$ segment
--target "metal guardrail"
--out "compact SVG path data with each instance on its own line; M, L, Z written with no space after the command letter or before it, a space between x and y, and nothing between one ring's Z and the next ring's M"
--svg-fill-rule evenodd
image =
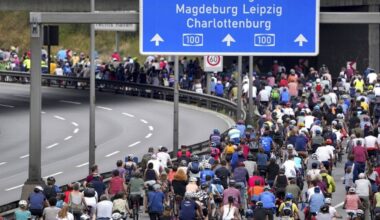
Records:
M172 87L155 86L147 84L140 84L128 82L96 79L96 88L101 91L108 91L120 94L163 100L168 101L173 101L173 97L174 91ZM222 113L232 118L236 118L236 114L237 104L226 99L205 94L201 94L186 90L180 89L179 96L179 101L186 104L195 105ZM42 84L48 86L56 86L68 88L77 88L83 87L83 89L88 88L89 78L82 78L50 75L42 74ZM29 83L30 74L25 72L5 71L0 71L0 82L19 83ZM208 140L188 146L189 151L202 155L209 152L209 143ZM0 206L0 216L8 216L13 213L14 209L18 207L18 200L10 203ZM109 171L101 174L105 178L110 178L112 174ZM243 108L241 118L246 119L246 113ZM64 191L68 186L67 185L61 187ZM221 135L227 135L228 130ZM172 159L176 156L171 153ZM78 86L79 82L83 85ZM78 182L82 182L85 180L83 179Z

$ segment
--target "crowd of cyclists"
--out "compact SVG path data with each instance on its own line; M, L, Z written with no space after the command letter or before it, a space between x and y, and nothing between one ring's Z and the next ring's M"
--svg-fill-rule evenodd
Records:
M275 60L269 73L254 74L252 92L249 96L248 76L242 75L243 87L237 88L237 75L233 65L231 74L213 74L210 85L212 94L237 101L237 89L242 89L244 104L252 96L258 117L252 125L241 119L225 134L216 129L210 133L207 153L198 154L183 146L174 159L170 155L166 147L150 147L142 159L129 154L124 160L117 161L111 177L107 182L99 173L97 166L92 167L90 174L83 183L69 183L69 190L62 192L56 185L53 177L47 179L47 186L37 186L27 200L19 201L20 208L15 212L16 220L27 219L31 216L47 219L137 219L146 211L151 219L178 219L182 220L205 219L287 219L380 219L380 169L379 156L380 132L380 77L369 67L363 73L344 67L334 80L327 66L323 65L320 69L309 68L300 64L289 70ZM97 77L102 79L128 81L157 85L172 86L174 82L171 63L164 58L149 56L141 67L137 58L121 58L116 52L109 63L97 62ZM60 49L55 67L46 72L51 74L84 77L89 77L89 59L83 54ZM180 70L181 74L180 84L183 89L191 89L201 93L204 89L204 75L197 59L188 61L185 56L181 61ZM344 197L343 212L338 213L331 200L336 196ZM338 163L344 163L344 181L334 178ZM338 195L334 192L343 185L347 195ZM18 67L27 72L25 57ZM10 54L9 62L13 62Z

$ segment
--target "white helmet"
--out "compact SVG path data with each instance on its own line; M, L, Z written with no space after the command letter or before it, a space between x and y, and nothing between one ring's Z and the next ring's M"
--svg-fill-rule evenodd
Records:
M113 220L117 220L122 219L123 216L118 212L114 212L116 213L113 213L111 217L112 217Z
M205 165L204 163L204 168L207 169L211 169L211 164L210 163L206 163Z
M25 200L20 200L18 204L18 205L22 207L26 207L27 205L27 201Z

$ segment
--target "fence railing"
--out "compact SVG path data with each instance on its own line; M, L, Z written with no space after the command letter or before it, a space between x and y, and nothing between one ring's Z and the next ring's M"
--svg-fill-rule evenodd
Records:
M173 101L174 90L171 87L155 86L148 84L142 84L118 81L96 79L96 87L99 91L112 92L119 94L141 97L169 101ZM197 93L190 91L180 89L179 96L179 102L208 109L227 115L232 118L236 118L236 114L237 104L226 99L210 95ZM89 82L89 78L84 78L48 75L42 74L42 85L46 86L83 89L88 89ZM30 74L24 72L4 71L0 71L0 82L19 83L25 84L29 83ZM191 152L202 155L209 152L209 141L208 140L188 146ZM14 201L0 206L0 215L5 216L13 215L14 210L18 205L18 201ZM111 172L102 173L102 176L106 179L111 177ZM241 118L246 119L246 113L243 108ZM61 187L64 190L68 187L65 185ZM223 133L223 135L227 135L228 130ZM85 181L82 178L80 182ZM172 155L173 159L176 155Z

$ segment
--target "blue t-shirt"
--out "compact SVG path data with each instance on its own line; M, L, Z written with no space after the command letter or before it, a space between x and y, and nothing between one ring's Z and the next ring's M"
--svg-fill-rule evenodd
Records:
M180 207L179 219L182 220L195 220L196 214L196 206L197 208L195 201L186 199L181 202Z
M29 196L29 204L30 204L29 208L32 209L38 209L42 210L44 207L44 202L46 199L45 195L41 192L37 193L36 192L32 192Z
M200 176L200 180L201 184L205 183L206 182L206 178L207 176L211 176L211 179L213 179L215 174L214 175L214 171L208 169L204 169L206 170L201 171Z
M27 220L31 218L31 212L27 210L24 211L20 209L17 209L15 212L15 219L18 220Z
M273 193L266 191L262 193L259 196L259 202L260 200L263 204L263 208L274 208L275 206L275 197Z
M244 137L246 128L247 127L243 124L239 124L235 126L237 127L236 128L240 131L241 137Z
M261 138L261 144L265 152L270 152L271 150L272 141L273 141L271 137L267 136L265 136Z
M282 91L280 95L281 97L281 101L284 102L289 102L290 98L290 95L288 91L286 90L287 91Z
M224 93L224 88L223 84L216 84L215 89L215 94L219 96L222 96Z
M156 192L149 192L148 195L148 206L149 212L155 212L162 213L164 209L163 205L165 196L163 192L159 192L160 191Z
M295 140L295 150L298 151L305 151L307 150L307 146L308 140L305 136L301 135L298 135Z
M322 193L316 193L312 195L309 202L310 206L310 212L319 212L320 208L324 205L324 201L325 199Z
M258 153L257 156L257 164L258 166L262 166L267 165L268 158L267 154L263 153Z

